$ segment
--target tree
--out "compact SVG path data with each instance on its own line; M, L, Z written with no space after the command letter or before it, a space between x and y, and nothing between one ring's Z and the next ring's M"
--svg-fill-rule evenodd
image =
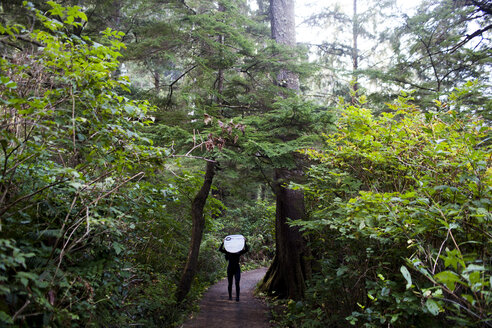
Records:
M334 2L330 5L320 9L318 13L307 18L304 22L316 29L324 29L328 35L321 44L310 45L318 54L319 73L322 74L319 78L322 84L328 83L331 87L330 93L335 97L351 95L352 102L358 98L356 95L361 87L368 87L369 81L360 79L364 76L364 70L375 66L381 59L381 54L385 49L386 41L384 37L384 25L393 15L394 0L377 1L365 0L352 0L349 6L347 2ZM346 88L351 83L351 94ZM330 81L326 80L330 74Z
M305 281L310 273L310 267L307 246L298 228L289 226L288 220L300 220L305 216L303 192L291 189L286 185L299 178L300 172L296 170L277 167L275 171L274 186L276 197L276 251L274 259L263 280L262 288L271 294L294 299L301 299L304 293ZM294 1L286 1L272 0L270 4L272 37L277 43L291 47L296 46L294 12ZM299 87L298 75L286 69L282 69L277 76L277 83L290 91L299 92Z
M216 9L209 4L203 5L190 16L189 20L200 25L193 33L198 45L194 49L199 55L193 59L196 69L191 75L197 80L189 84L195 91L196 108L200 111L204 118L200 120L201 130L209 133L205 143L207 150L212 150L216 147L222 151L227 142L231 145L235 144L239 136L235 135L235 131L243 131L244 127L239 123L234 124L232 119L225 124L220 120L232 114L226 113L231 100L224 92L226 87L230 87L226 82L225 75L234 76L238 74L230 71L236 67L243 56L249 54L249 45L246 38L239 38L239 31L243 30L244 17L242 17L237 7L240 3L225 1L218 1ZM215 173L215 169L224 156L218 152L213 159L209 158L207 162L204 184L192 201L191 215L193 224L192 229L190 250L181 279L178 285L176 297L179 303L183 301L189 290L197 269L200 247L205 225L205 220L203 216L203 209L209 193ZM231 51L227 48L237 42ZM214 130L218 125L220 129L218 132ZM198 97L203 93L203 99ZM210 124L210 128L206 127Z
M212 184L216 169L216 162L212 160L208 160L206 166L206 170L202 187L200 189L192 201L191 213L192 221L192 226L191 243L185 267L182 274L180 281L177 287L176 298L179 304L182 302L188 293L191 287L192 281L197 271L198 259L205 223L203 212Z
M146 101L131 100L124 96L129 84L128 78L113 74L119 65L122 33L107 28L97 42L87 37L72 34L88 19L80 7L65 7L50 1L47 11L35 9L27 2L24 12L37 26L24 27L17 24L0 24L1 37L0 44L5 53L0 62L0 209L2 229L0 239L0 275L2 282L0 297L0 326L51 326L128 324L144 317L121 302L145 295L144 289L152 285L149 272L139 257L139 247L127 252L127 246L139 244L143 236L137 232L143 220L148 231L155 229L155 219L170 225L154 202L155 194L173 193L165 183L159 183L156 175L166 158L167 149L152 146L152 142L141 134L141 128L151 122L150 113L155 109ZM162 284L159 292L170 292L161 276L155 280ZM144 319L151 321L152 309ZM145 312L150 308L145 305L138 311Z
M424 104L430 104L433 100L435 93L449 94L454 87L461 85L469 81L476 80L485 85L489 83L487 72L490 68L492 55L491 44L492 14L488 3L481 1L467 1L436 0L422 2L417 11L412 17L404 16L404 24L396 30L392 37L391 43L394 54L387 68L373 74L384 83L395 83L402 87L417 90L416 98ZM470 97L469 103L483 103L484 98Z

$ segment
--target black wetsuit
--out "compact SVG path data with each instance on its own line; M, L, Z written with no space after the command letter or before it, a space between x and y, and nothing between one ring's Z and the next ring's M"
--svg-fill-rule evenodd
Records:
M219 249L219 251L225 254L225 258L228 262L227 273L228 283L228 287L229 299L232 299L232 286L233 278L235 278L236 294L236 301L239 301L240 289L240 282L241 272L239 263L240 257L244 253L248 252L249 248L246 243L244 249L237 253L233 253L227 252L224 248L224 244L222 244Z

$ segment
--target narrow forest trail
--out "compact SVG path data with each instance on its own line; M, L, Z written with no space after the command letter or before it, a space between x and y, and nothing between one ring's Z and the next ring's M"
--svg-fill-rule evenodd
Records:
M218 328L229 327L266 328L270 327L268 316L268 307L253 296L254 289L259 280L263 277L266 272L266 267L241 273L241 294L240 301L236 303L234 296L232 300L228 300L227 283L227 279L222 280L208 289L200 303L200 311L196 316L183 324L181 328ZM233 297L235 294L235 288L233 285Z

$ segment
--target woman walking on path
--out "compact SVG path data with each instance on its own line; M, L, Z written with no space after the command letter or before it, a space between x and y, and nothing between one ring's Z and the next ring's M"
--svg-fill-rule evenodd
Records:
M232 286L233 278L235 279L236 293L236 301L239 302L240 288L240 284L241 272L239 262L241 255L249 251L249 246L245 243L244 249L236 253L231 253L224 249L224 242L220 245L219 251L225 254L225 258L228 262L227 272L228 284L228 288L229 300L232 300Z

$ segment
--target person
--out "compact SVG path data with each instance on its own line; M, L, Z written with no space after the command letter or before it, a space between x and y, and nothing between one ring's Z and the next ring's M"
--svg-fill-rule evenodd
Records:
M236 253L231 253L224 249L224 242L220 245L219 251L225 254L225 258L228 262L227 272L229 300L232 300L232 285L233 279L235 279L236 295L236 301L239 302L240 288L240 284L241 272L239 262L240 256L249 251L249 248L246 242L245 247L240 251Z

